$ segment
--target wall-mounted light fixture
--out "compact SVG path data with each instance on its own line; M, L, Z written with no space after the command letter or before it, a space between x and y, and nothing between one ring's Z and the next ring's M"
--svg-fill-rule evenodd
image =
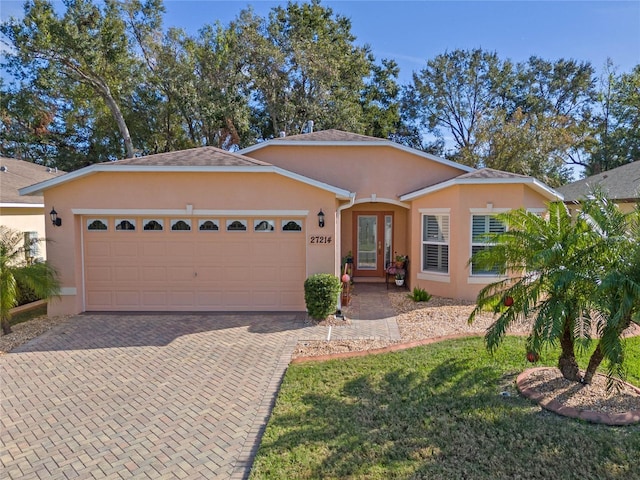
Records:
M318 217L318 225L321 229L322 228L325 226L325 215L321 209L317 215Z
M61 218L59 218L57 213L54 208L53 207L50 213L50 217L53 225L58 227L61 226L62 222Z

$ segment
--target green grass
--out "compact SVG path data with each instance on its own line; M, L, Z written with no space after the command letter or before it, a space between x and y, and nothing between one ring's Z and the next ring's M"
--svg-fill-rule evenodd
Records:
M387 354L321 363L293 364L288 370L252 470L252 479L600 479L640 480L640 426L616 427L590 424L546 412L530 401L517 395L514 383L516 375L532 365L525 361L524 338L509 337L493 357L487 353L482 338L463 339ZM629 381L640 386L640 337L627 340ZM557 351L543 352L539 365L554 365L557 360ZM512 392L510 397L500 396L503 391ZM586 355L579 359L584 367Z

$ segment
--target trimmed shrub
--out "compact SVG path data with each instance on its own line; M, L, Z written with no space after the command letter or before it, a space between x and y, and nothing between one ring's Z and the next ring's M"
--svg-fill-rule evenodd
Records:
M432 295L427 292L423 289L415 286L411 294L406 295L411 299L416 302L428 302L432 297Z
M304 283L305 299L307 310L311 318L318 320L323 320L329 315L336 312L337 301L341 288L341 282L339 278L334 275L325 273L323 274L314 274L307 278Z

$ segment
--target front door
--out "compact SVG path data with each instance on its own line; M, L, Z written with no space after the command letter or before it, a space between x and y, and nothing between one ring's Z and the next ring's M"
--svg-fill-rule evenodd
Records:
M392 243L393 217L391 212L364 212L355 214L354 231L355 252L354 265L354 276L383 277L385 267L391 259Z

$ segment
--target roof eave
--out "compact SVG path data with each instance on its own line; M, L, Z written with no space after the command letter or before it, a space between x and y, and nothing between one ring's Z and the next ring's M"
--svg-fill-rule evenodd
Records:
M561 200L565 199L560 193L552 189L543 183L532 177L527 178L477 179L453 179L413 192L408 193L401 196L400 200L405 201L409 201L419 197L433 193L455 185L483 185L506 184L528 184L535 190L540 193L548 199L552 201Z
M95 164L78 170L19 190L19 195L32 195L41 194L46 190L73 180L100 172L157 172L174 173L197 172L244 173L274 173L332 192L340 199L350 199L351 192L334 186L305 177L271 165L229 166L167 166L155 165L149 166L137 165Z

